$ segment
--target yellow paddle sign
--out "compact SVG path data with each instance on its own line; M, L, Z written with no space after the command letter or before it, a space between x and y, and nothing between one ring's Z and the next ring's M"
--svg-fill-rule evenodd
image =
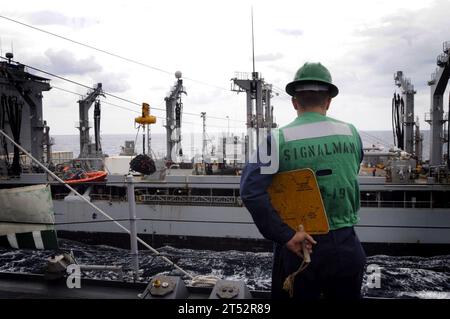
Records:
M284 222L290 226L294 230L298 230L299 225L303 225L305 232L312 234L325 234L329 232L329 225L319 187L314 172L310 169L301 169L275 174L272 183L268 190L273 207L277 210Z

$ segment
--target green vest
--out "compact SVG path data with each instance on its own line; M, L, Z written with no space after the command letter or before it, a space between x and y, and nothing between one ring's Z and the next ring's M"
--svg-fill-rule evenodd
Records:
M360 197L358 181L359 166L361 158L361 142L357 131L354 126L314 112L306 112L286 126L279 129L279 172L308 168L312 169L316 174L331 230L352 226L358 222L358 211L360 207Z

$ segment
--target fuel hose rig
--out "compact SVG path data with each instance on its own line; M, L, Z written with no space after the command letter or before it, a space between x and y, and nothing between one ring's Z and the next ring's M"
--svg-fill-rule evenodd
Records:
M418 124L414 118L414 96L416 92L410 79L405 77L403 71L397 71L394 76L395 85L399 88L400 94L395 92L392 101L392 118L394 138L394 144L400 149L412 155L418 155L419 146L415 138L414 131Z
M135 125L138 124L138 134L141 126L143 130L143 143L142 154L137 155L130 163L130 170L141 173L145 175L149 175L153 174L156 170L155 163L151 155L151 148L150 125L157 123L156 122L156 117L150 114L150 105L147 103L142 103L142 115L135 118ZM145 149L147 144L147 150Z
M392 100L392 120L393 126L394 144L400 149L404 149L404 131L403 120L402 118L405 111L404 110L405 107L403 98L399 94L394 93L394 96Z

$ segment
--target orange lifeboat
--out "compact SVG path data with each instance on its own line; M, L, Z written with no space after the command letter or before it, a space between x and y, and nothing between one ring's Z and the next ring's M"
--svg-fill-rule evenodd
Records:
M97 182L105 180L106 176L107 176L107 172L103 171L94 171L92 172L87 172L83 174L82 178L70 179L64 181L68 184L76 184L88 182Z

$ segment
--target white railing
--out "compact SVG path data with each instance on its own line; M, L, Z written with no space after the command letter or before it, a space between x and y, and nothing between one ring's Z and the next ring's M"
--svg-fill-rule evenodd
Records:
M390 207L391 208L433 208L433 204L432 201L397 201L377 200L361 200L360 203L361 203L361 207L381 207L386 208Z
M153 203L176 204L185 204L196 205L200 204L214 206L241 206L242 202L235 196L212 196L190 195L185 196L183 195L137 195L136 198L137 202L144 203Z

